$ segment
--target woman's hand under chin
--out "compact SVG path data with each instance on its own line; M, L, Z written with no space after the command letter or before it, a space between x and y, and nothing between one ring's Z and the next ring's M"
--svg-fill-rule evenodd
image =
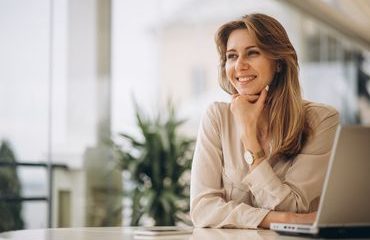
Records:
M267 95L267 89L263 89L259 95L242 95L236 94L232 96L231 107L231 111L235 117L242 132L246 134L255 134L257 130L257 125L258 119L262 112Z

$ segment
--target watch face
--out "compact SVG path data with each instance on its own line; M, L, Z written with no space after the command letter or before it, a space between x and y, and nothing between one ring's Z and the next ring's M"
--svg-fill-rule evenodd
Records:
M246 152L245 150L244 157L244 158L248 165L249 163L249 165L253 164L254 160L253 153L252 155L251 151L247 150Z

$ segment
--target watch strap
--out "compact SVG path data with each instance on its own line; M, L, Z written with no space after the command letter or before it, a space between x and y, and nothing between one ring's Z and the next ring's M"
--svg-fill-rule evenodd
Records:
M261 150L257 152L254 154L253 154L256 160L257 159L265 157L265 153L263 149L261 149Z

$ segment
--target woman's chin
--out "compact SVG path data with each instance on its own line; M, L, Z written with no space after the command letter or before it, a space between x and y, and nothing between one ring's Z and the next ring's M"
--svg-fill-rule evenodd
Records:
M260 95L260 94L263 89L256 88L250 89L252 88L244 89L240 88L238 89L237 90L238 94L241 95Z
M245 91L241 90L243 91L238 91L238 94L241 95L255 95L249 91Z

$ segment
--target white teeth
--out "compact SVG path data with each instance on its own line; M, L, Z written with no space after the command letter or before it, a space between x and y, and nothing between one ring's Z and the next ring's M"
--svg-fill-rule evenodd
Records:
M237 78L237 80L242 82L247 81L254 80L252 79L256 78L256 76L245 76Z

